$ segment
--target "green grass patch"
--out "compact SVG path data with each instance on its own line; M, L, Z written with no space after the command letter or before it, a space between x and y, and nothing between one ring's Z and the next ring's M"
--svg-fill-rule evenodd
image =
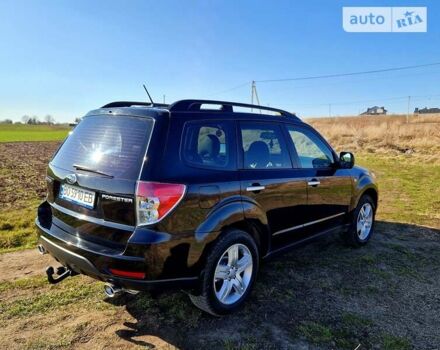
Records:
M28 297L18 299L11 302L0 302L0 319L9 319L15 317L24 317L36 314L43 314L76 302L78 306L92 305L95 309L102 301L102 283L82 283L80 288L78 288L78 277L64 282L59 286L51 286L46 290L40 289L41 293ZM41 281L37 279L27 282L11 282L16 289L20 284L24 284L28 288L32 286L32 288L37 288Z
M385 350L408 350L412 349L411 343L410 343L408 339L394 336L392 335L386 334L382 336L382 349Z
M375 267L370 267L369 270L369 272L373 274L377 277L382 279L383 280L387 281L391 280L392 276L392 274L391 273Z
M325 344L331 342L333 338L332 332L330 328L326 326L316 322L302 322L298 329L301 335L305 337L309 341L315 344Z
M370 342L365 338L365 334L368 334L373 326L373 322L357 314L351 313L343 313L338 321L331 321L332 326L312 321L302 322L295 333L295 335L299 335L305 338L311 343L318 345L331 345L331 348L346 349L353 349L360 343L370 346Z
M415 159L408 159L397 157L393 157L366 155L359 155L357 163L371 170L376 174L379 187L379 206L377 218L381 220L424 225L440 228L440 165L432 164L425 161L419 161Z
M172 320L172 323L185 323L187 327L192 328L196 327L202 314L200 310L194 307L194 305L190 302L188 297L182 293L171 293L173 292L162 295L159 299L157 299L153 305L156 304L160 311L158 317L164 320ZM151 304L143 308L144 310L150 308L151 308Z
M31 248L34 247L37 239L37 234L34 222L36 215L36 210L37 204L35 203L26 208L20 209L13 209L0 211L0 253L15 251L21 249Z
M37 289L48 285L47 278L42 276L36 276L32 277L24 278L12 281L6 281L0 282L0 293L7 291L14 290L18 290L16 289L22 290Z
M0 124L0 142L8 142L31 141L59 141L63 140L71 129L71 127L64 125L38 125L16 124Z
M227 339L223 340L223 348L226 350L249 350L270 349L276 349L276 347L271 344L261 343L261 340L249 335L243 334L245 335L241 335L240 340Z
M366 254L358 258L359 263L363 265L373 265L379 262L377 257L370 254Z
M370 320L362 317L356 314L352 313L344 313L342 316L342 324L344 327L351 328L353 327L358 328L363 328L371 326L374 323Z

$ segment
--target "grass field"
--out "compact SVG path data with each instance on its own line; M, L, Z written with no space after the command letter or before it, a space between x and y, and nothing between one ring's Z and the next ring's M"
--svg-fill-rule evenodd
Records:
M12 124L0 124L0 142L9 142L32 141L60 141L64 139L72 128L65 125L34 125Z
M381 154L389 156L404 155L408 158L414 158L420 161L434 162L440 165L440 114L427 115L411 116L407 122L406 116L397 115L385 116L374 116L327 118L306 119L306 121L318 129L335 148L341 150L350 150L357 153L362 153Z
M341 119L312 121L319 130L328 137L338 150L355 150L357 164L368 167L376 174L380 189L377 231L371 242L361 250L345 247L338 236L330 237L294 251L262 266L256 288L245 308L238 313L221 319L212 318L195 309L184 294L178 291L143 293L136 296L126 295L114 300L104 299L101 284L81 275L54 286L48 285L40 272L50 261L48 256L41 257L34 252L24 249L35 245L35 231L33 225L36 207L45 194L44 176L46 164L60 142L30 142L0 143L0 242L0 324L0 348L54 349L103 348L268 349L353 349L360 344L359 349L435 349L440 343L440 307L438 299L440 264L440 165L437 152L440 142L434 132L422 142L426 123L412 123L413 139L397 137L407 132L398 119L389 121L396 124L378 138L381 128L374 123L383 123L382 119L346 119L346 136L339 130ZM436 130L435 122L428 128ZM389 137L386 143L380 140Z

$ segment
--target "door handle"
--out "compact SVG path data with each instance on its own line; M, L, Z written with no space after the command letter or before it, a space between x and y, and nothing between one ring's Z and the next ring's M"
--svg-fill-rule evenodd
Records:
M313 179L307 182L308 186L315 187L319 186L320 185L320 181L315 179Z
M257 192L261 191L265 189L265 186L259 185L251 185L253 186L248 186L246 189L246 191L251 192Z

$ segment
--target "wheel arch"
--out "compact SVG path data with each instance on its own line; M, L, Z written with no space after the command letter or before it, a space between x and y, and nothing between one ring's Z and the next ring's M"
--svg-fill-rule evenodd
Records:
M364 195L369 195L373 199L376 210L378 206L379 192L378 187L375 179L373 175L368 172L358 170L354 176L354 189L351 204L350 212L354 210L357 206L361 197Z
M362 192L359 198L360 199L363 195L367 195L371 197L372 198L374 203L375 209L377 209L378 201L378 192L376 188L371 187L369 188L368 188Z
M222 234L227 234L227 232L231 230L236 229L246 232L253 238L257 245L260 255L260 257L264 257L269 252L270 248L270 234L266 224L265 226L260 220L256 219L246 219L233 223L223 228Z
M372 184L369 184L369 185L357 190L356 194L353 198L350 210L350 212L353 212L356 208L362 196L367 195L369 195L373 200L375 208L375 210L377 210L378 202L378 192L377 187Z
M218 207L211 213L210 218L196 230L196 237L199 242L208 239L208 242L204 248L198 263L203 265L203 263L213 246L218 240L233 229L237 229L246 232L253 238L257 245L261 257L265 256L270 250L271 245L270 232L267 223L267 217L263 211L256 202L250 201L240 197L240 200L235 200Z

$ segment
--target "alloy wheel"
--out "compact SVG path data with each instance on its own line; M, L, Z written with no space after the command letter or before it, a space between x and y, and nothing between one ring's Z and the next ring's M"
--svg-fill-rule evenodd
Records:
M245 245L237 243L229 247L222 255L217 264L214 275L214 289L216 297L220 303L228 305L235 303L241 298L249 287L252 275L253 265L253 259L250 250Z
M369 203L364 203L359 212L357 220L357 234L360 240L365 240L369 235L370 234L373 222L373 209L371 204Z

